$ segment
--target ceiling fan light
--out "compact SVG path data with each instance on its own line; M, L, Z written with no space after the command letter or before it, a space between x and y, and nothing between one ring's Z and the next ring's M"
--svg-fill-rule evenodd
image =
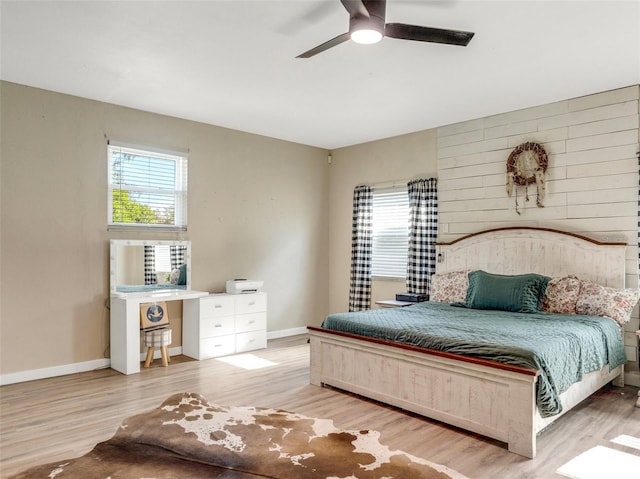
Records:
M377 30L371 29L359 29L361 30L356 30L351 33L351 39L355 42L361 44L373 44L379 42L383 37L382 33Z

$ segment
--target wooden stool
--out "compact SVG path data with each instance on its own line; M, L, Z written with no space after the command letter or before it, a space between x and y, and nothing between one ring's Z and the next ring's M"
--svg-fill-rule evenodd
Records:
M172 340L171 329L167 328L161 328L163 329L150 330L144 332L144 346L148 348L144 367L148 368L153 360L154 352L154 348L160 348L162 358L162 362L164 367L168 366L170 359L167 349Z

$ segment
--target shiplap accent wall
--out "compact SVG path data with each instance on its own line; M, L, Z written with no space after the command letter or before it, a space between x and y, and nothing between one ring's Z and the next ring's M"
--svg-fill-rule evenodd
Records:
M623 241L627 243L626 260L626 287L638 287L638 199L639 101L640 85L629 87L440 127L437 132L438 156L439 241L450 241L463 235L490 228L510 226L540 226L578 233L604 241ZM549 158L543 208L536 207L536 185L529 186L530 201L525 202L523 186L518 188L519 216L515 208L515 193L510 199L506 192L506 162L513 148L527 141L543 144ZM625 342L628 357L637 358L637 341L633 332L639 328L637 310L626 329ZM630 365L632 382L640 381L637 366Z

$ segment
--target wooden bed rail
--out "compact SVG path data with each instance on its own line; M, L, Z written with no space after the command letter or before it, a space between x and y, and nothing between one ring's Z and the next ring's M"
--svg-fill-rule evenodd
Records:
M356 339L377 344L386 345L409 351L412 351L424 354L437 356L484 366L531 376L539 376L539 371L533 368L507 364L480 358L476 358L433 349L393 342L377 338L373 338L340 331L329 330L321 327L307 326L308 330L339 336Z
M510 451L533 459L536 453L536 406L535 395L538 372L523 367L515 371L464 359L459 356L427 353L420 348L402 347L382 341L366 341L357 336L343 333L339 334L314 327L309 329L310 341L310 383L319 386L328 385L394 406L507 443Z

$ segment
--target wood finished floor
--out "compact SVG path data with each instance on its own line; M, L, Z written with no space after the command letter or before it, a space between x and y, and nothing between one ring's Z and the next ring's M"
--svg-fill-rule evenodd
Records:
M622 434L640 437L640 408L634 407L638 388L607 387L586 400L538 437L538 458L530 460L508 452L504 444L453 428L449 426L329 388L319 388L308 384L309 348L304 335L270 341L267 349L251 352L253 356L272 363L266 367L249 370L218 360L194 361L182 356L176 357L168 368L160 367L160 359L139 374L126 376L110 369L106 369L0 387L0 477L7 477L30 466L78 456L88 452L95 444L112 436L124 418L156 407L169 395L180 392L198 392L211 402L223 405L244 405L282 408L315 417L333 419L336 426L345 429L375 429L381 433L381 443L450 467L472 478L561 478L554 471L575 456L599 444L640 456L640 451L610 443L610 439Z

